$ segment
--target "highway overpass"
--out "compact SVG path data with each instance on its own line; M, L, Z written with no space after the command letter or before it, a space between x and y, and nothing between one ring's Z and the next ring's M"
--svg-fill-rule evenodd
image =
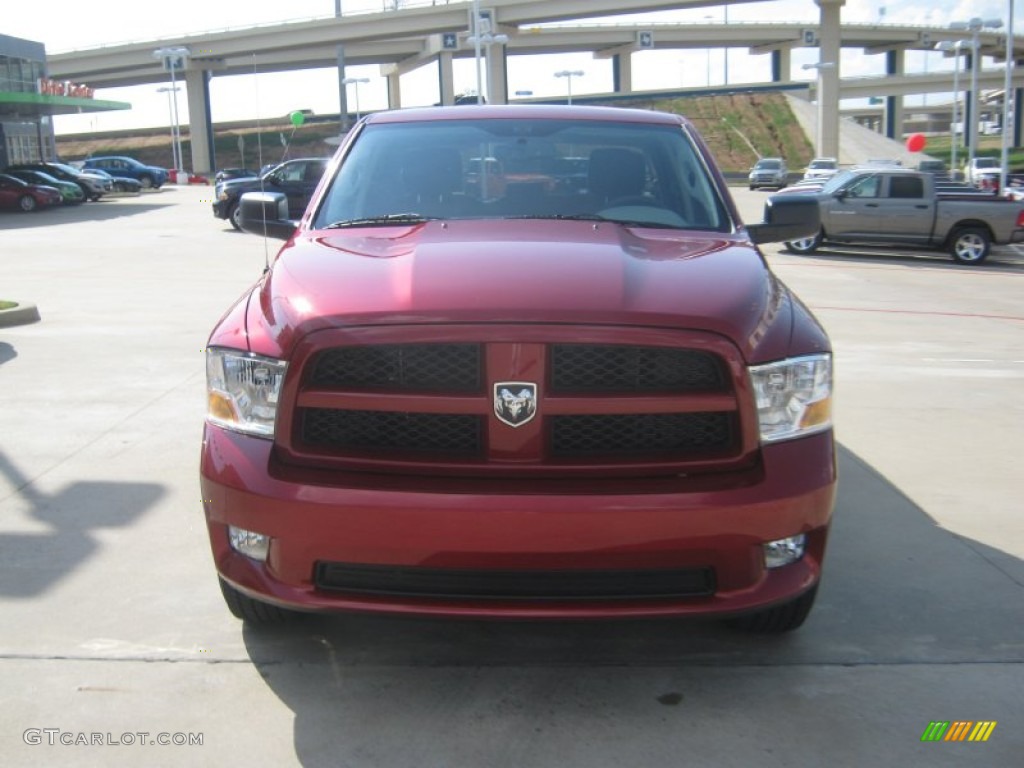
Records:
M765 82L791 81L791 51L800 47L820 48L820 61L838 61L840 47L886 56L886 76L840 80L838 69L824 70L812 89L820 89L823 106L816 146L826 155L838 145L838 100L860 96L886 96L889 136L899 132L902 95L930 90L952 91L952 74L902 75L906 51L929 50L942 40L958 41L965 33L947 29L878 24L840 24L841 0L816 0L821 16L819 23L667 24L586 24L585 19L616 14L722 5L710 0L483 0L496 31L509 39L493 46L486 91L494 103L507 101L506 64L507 56L589 51L612 60L616 93L632 91L631 56L635 51L719 47L745 47L752 53L765 55ZM442 103L454 103L453 59L475 56L474 46L467 41L471 17L469 2L427 3L420 1L393 11L323 18L74 51L49 57L50 77L100 88L166 82L168 75L152 54L157 48L185 46L190 52L182 74L187 86L194 169L207 172L213 166L208 79L217 76L252 72L256 62L260 72L318 68L378 63L387 76L390 107L401 107L400 75L430 63L438 67ZM987 31L979 37L981 54L1000 59L1005 56L1005 37ZM981 71L982 87L1002 87L1001 69ZM348 114L345 86L339 86L340 113ZM1015 56L1024 58L1024 42L1015 42Z

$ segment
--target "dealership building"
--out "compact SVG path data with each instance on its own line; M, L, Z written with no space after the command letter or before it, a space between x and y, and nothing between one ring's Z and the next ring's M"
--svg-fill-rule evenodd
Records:
M12 37L0 34L0 168L16 163L57 160L57 154L52 119L54 115L126 109L132 108L128 103L94 99L92 88L68 82L50 80L48 76L45 47L42 43Z

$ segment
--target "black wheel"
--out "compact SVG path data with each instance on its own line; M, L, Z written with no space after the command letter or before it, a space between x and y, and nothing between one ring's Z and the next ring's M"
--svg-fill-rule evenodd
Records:
M245 595L229 585L223 579L219 579L221 591L228 608L235 617L253 625L276 625L286 623L294 619L296 614L273 605L255 600Z
M991 240L987 230L980 228L967 227L955 231L950 239L950 253L955 262L966 264L977 264L983 262L989 254L991 244Z
M31 212L37 209L37 201L30 195L26 194L19 198L18 203L19 209L24 212Z
M784 243L785 248L790 252L797 254L803 255L812 253L818 249L822 242L822 236L820 231L813 236L792 241L788 241Z
M140 178L142 189L149 189L153 188L154 184L152 178L145 175Z
M240 204L237 202L232 205L229 211L228 219L235 230L241 231L241 215Z
M814 604L817 590L817 585L792 601L758 612L726 620L726 624L734 629L747 632L768 633L782 633L792 631L800 627L808 616Z

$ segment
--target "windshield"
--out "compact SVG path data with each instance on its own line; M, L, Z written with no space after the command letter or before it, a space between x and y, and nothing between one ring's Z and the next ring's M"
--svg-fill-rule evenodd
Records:
M997 168L998 166L996 159L992 158L977 158L975 162L977 168Z
M348 152L315 217L315 228L396 224L428 219L545 218L610 220L639 226L730 231L732 223L695 147L680 126L573 119L466 119L366 125Z
M830 177L828 181L823 185L821 191L827 193L832 193L840 188L855 175L852 170L846 170L837 173Z
M781 161L777 160L761 160L756 163L755 168L760 169L777 169L780 167Z
M815 160L810 163L810 169L835 169L837 165L836 161L832 160Z

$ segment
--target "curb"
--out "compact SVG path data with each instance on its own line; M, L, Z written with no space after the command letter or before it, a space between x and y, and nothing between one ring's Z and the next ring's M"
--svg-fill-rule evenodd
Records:
M28 324L39 321L41 318L37 307L33 304L19 304L14 307L7 309L0 309L0 327Z

